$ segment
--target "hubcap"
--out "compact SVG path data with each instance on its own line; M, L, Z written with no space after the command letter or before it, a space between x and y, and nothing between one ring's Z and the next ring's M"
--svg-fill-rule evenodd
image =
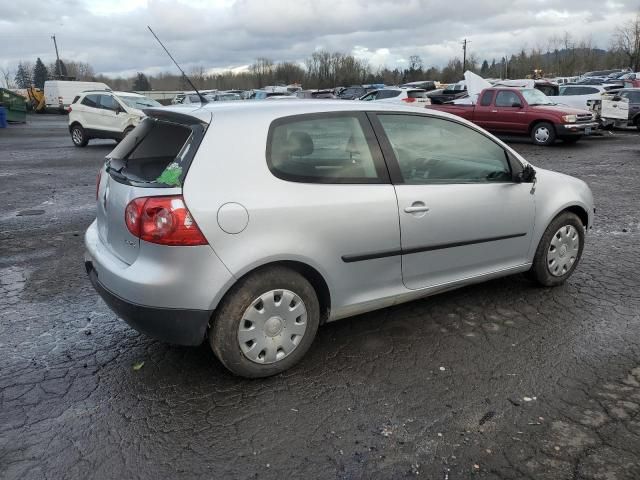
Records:
M80 130L76 128L74 128L72 134L72 138L74 142L74 143L79 144L82 142L82 134Z
M535 133L535 137L536 141L543 143L548 141L550 136L550 133L547 127L540 127L536 129Z
M575 227L571 225L567 225L560 228L554 235L551 240L547 256L548 268L550 273L555 276L561 276L567 273L575 262L578 256L580 247L580 241L579 234Z
M271 290L257 297L245 311L239 325L237 337L241 350L246 358L256 363L265 364L272 364L285 358L295 350L304 336L307 325L307 313L305 304L299 296L290 290Z

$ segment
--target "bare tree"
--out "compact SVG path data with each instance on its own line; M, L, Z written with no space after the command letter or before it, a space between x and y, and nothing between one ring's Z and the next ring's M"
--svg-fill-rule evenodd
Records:
M8 68L3 68L0 68L0 73L2 76L4 83L5 87L9 89L14 87L13 86L13 82L11 81L12 71Z
M640 71L640 12L638 12L633 20L628 22L622 26L617 28L614 37L614 48L623 53L628 61L628 66L634 71Z

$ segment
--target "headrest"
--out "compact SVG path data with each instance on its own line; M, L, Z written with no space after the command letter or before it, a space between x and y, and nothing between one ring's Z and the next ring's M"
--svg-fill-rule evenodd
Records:
M288 135L286 151L291 155L298 156L307 156L313 153L314 149L313 141L311 137L308 133L301 131L293 131Z

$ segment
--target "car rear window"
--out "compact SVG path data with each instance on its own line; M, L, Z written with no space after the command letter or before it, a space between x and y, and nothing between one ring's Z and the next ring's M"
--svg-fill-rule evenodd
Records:
M407 94L408 98L427 98L426 91L422 90L414 90L412 91L408 91Z
M118 145L107 157L108 169L112 177L118 181L138 186L161 187L172 187L181 186L195 152L204 134L205 126L197 123L191 124L184 124L147 117L128 135Z

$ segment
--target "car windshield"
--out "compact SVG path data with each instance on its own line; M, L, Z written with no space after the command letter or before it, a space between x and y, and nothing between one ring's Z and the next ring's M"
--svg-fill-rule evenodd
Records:
M526 101L530 106L535 105L552 105L554 104L545 94L540 91L536 89L522 89L521 92Z
M136 109L142 109L150 107L158 107L162 106L160 103L154 100L147 97L139 96L124 96L117 96L121 101L125 103L128 107Z

